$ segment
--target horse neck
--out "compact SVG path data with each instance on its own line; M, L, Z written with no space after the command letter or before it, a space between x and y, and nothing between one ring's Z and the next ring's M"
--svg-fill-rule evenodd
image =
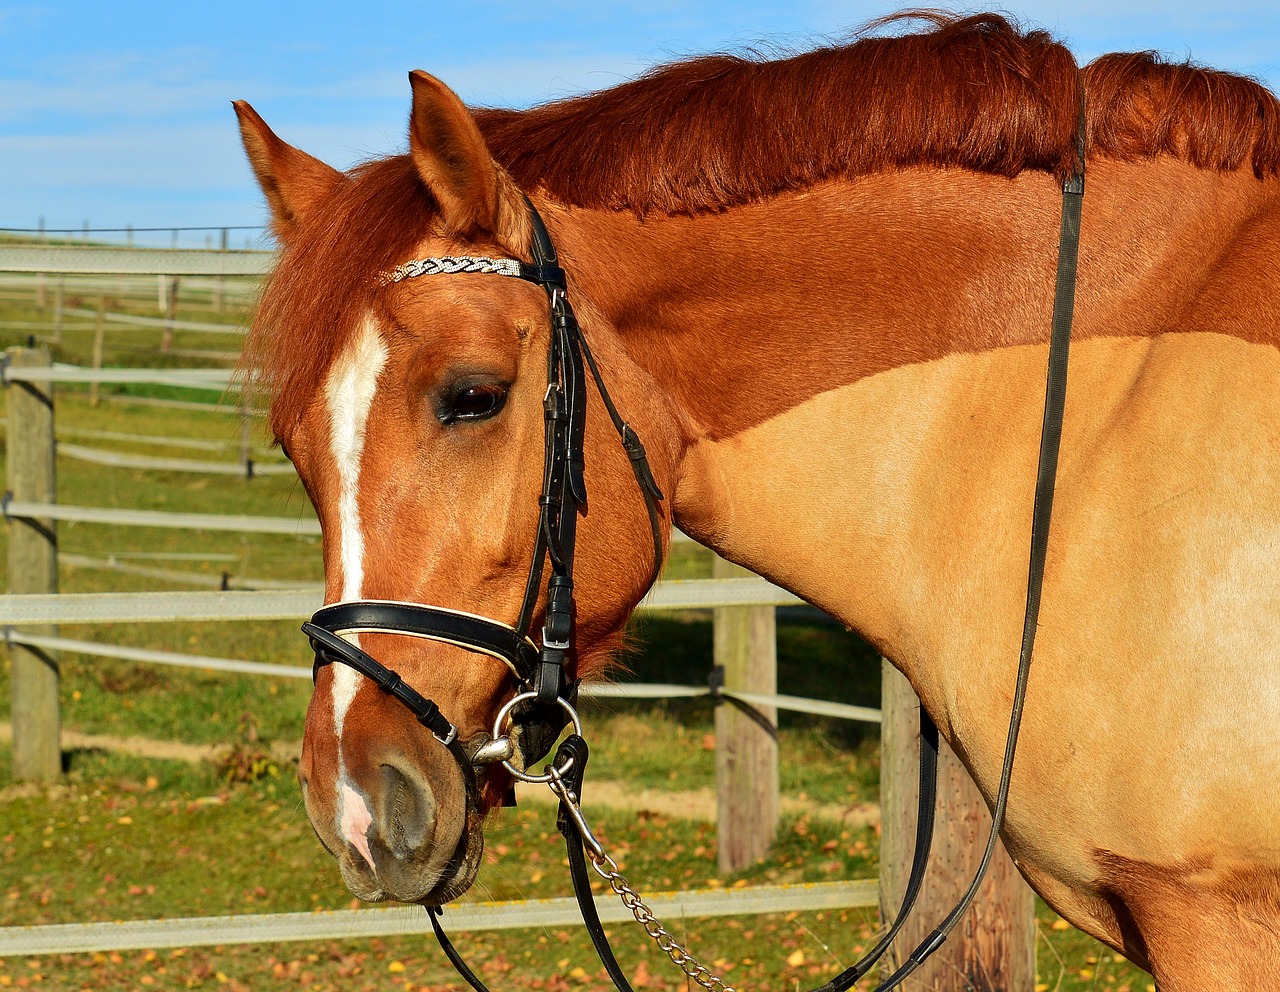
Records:
M618 331L623 347L663 390L685 436L673 503L677 523L693 537L825 608L908 668L913 657L937 656L939 634L974 595L1002 600L1001 613L1019 618L1052 300L1062 196L1043 173L1011 180L958 171L910 170L825 186L716 214L641 220L629 215L569 209L557 217L563 255L579 290ZM1140 273L1123 254L1125 244L1168 242L1172 252L1205 236L1183 191L1180 211L1095 193L1086 204L1086 236L1093 216L1106 216L1109 241L1084 244L1077 335L1147 336L1180 302L1158 285L1167 272L1150 257ZM1142 188L1160 168L1185 185L1223 180L1168 163L1143 166L1142 183L1103 181L1102 188ZM1155 291L1144 298L1133 290L1145 274Z
M905 388L919 412L930 402L912 369L975 345L968 338L1003 334L984 311L1043 304L1053 271L1058 201L1050 180L1038 177L1039 205L1005 202L975 222L974 193L958 181L941 196L925 173L902 173L848 185L837 184L712 215L639 220L630 215L567 210L559 219L561 253L575 280L575 293L591 301L618 332L629 355L651 375L681 417L685 451L674 493L676 520L685 531L727 556L800 592L873 637L893 626L881 604L850 605L848 584L825 574L853 553L872 570L871 557L911 558L906 522L875 510L907 496L925 474L919 460L935 455L925 437L906 437L894 429ZM959 288L976 279L990 279L992 265L1011 274L979 301ZM1035 217L1008 224L1000 214L1029 207ZM928 382L929 393L940 400L939 385Z

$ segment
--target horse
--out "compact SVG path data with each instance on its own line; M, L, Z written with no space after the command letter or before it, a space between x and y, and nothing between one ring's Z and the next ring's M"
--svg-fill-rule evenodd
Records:
M589 500L577 510L576 640L564 659L567 682L602 677L675 527L840 619L901 669L989 802L995 793L1014 683L1058 238L1061 183L1073 166L1082 97L1088 168L1069 385L1036 651L1002 839L1028 883L1063 917L1153 973L1161 992L1280 989L1280 411L1280 101L1256 81L1143 53L1105 55L1080 69L1063 44L994 15L937 15L902 33L880 31L775 61L716 54L678 62L612 88L523 110L471 109L434 76L414 71L407 151L341 172L279 139L247 103L236 103L244 146L269 208L280 257L261 298L243 361L271 397L270 428L296 468L322 524L326 603L396 601L512 621L547 548L538 541L549 340L548 297L538 286L480 269L409 279L399 267L423 258L505 259L529 267L536 234L531 205L552 235L582 327L617 409L643 441L660 501L653 519L599 394L589 394L581 442ZM439 905L466 890L478 871L485 813L501 802L511 774L495 763L480 767L475 798L451 753L370 680L341 664L318 667L299 769L309 819L355 896ZM435 702L469 755L491 740L494 715L519 689L511 668L468 646L368 629L343 635ZM527 738L510 768L539 757Z

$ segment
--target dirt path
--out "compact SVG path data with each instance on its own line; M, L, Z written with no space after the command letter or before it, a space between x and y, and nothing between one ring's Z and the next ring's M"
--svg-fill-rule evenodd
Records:
M646 811L676 818L710 821L716 820L716 799L714 790L709 788L678 791L638 789L626 783L614 781L592 781L584 794L587 805L595 804L637 812ZM851 827L860 827L877 824L879 820L879 806L872 804L849 805L825 804L782 795L780 802L783 815L807 815L814 818L842 822ZM555 799L545 786L522 786L517 789L517 798L522 803L551 805Z
M677 790L639 789L626 783L614 781L592 781L586 796L588 803L637 812L650 812L672 817L705 821L715 821L716 797L713 789ZM89 734L63 728L62 745L71 750L104 750L142 758L190 762L216 761L227 745L200 745L138 737ZM783 796L780 804L784 815L808 815L815 818L842 822L851 827L874 825L879 822L879 807L873 804L849 805L827 804ZM532 805L552 805L555 797L544 786L521 786L517 790L518 801ZM299 754L301 742L277 742L269 748L276 759L284 762ZM9 723L0 721L0 742L12 741L12 729ZM0 799L8 798L6 789Z

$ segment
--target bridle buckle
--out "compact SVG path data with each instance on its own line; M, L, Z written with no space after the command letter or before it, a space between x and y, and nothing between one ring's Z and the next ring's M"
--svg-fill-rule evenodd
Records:
M543 647L554 650L563 651L568 651L570 647L570 643L568 639L556 640L549 637L545 625L543 631Z

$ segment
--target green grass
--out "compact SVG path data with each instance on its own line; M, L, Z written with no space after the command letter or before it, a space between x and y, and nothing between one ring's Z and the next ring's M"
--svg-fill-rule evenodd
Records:
M10 783L10 751L0 746L0 922L6 925L343 908L353 903L306 821L292 768L287 763L256 781L231 785L216 765L144 760L98 751L71 751L64 783L44 789ZM651 703L613 701L583 707L593 757L587 806L631 880L643 891L725 884L872 877L877 873L875 832L813 817L787 820L770 855L735 878L717 879L714 828L708 823L590 808L590 782L615 779L635 788L709 789L714 787L713 712L707 700ZM414 935L394 939L61 956L0 961L0 988L93 989L185 988L282 990L462 988L430 939ZM226 675L65 654L62 660L63 725L79 732L241 747L242 757L270 742L298 742L309 691L306 681ZM728 979L750 989L789 989L820 984L870 942L875 920L853 911L679 922L677 934L709 961L722 961ZM65 504L312 518L300 484L286 477L216 477L105 468L63 458L58 461L58 499ZM318 538L118 528L62 523L58 535L62 551L103 558L113 554L201 554L205 560L145 562L194 572L314 582L321 578ZM844 805L877 801L879 779L877 727L783 714L779 736L782 789L792 799ZM778 629L778 678L787 693L875 706L879 697L879 662L865 645L833 625L783 612ZM554 990L605 988L581 928L460 936L462 948L496 986ZM306 667L310 662L296 623L284 622L67 626L64 636ZM568 893L550 810L531 808L502 814L489 833L489 859L473 897L507 899ZM622 680L704 683L710 666L711 628L707 614L646 615L634 623ZM91 407L86 390L59 388L56 414L61 427L240 442L238 416L110 402ZM1056 917L1041 906L1039 934L1040 985L1052 990L1145 990L1150 980L1083 935L1054 927ZM614 928L625 967L650 989L677 988L673 971L636 927ZM107 327L107 364L200 365L158 353L159 329L129 332ZM167 584L114 572L63 566L59 579L65 592L161 589ZM93 325L66 327L55 349L57 360L88 364ZM710 558L697 548L678 547L666 574L687 579L710 574ZM221 454L116 442L84 442L151 455L235 459L235 447ZM49 322L49 309L0 298L0 321ZM240 321L242 313L212 314L205 300L179 310L179 319ZM233 338L178 332L183 348L224 348ZM134 396L193 398L189 390L130 386ZM8 716L8 664L0 667L0 719ZM0 330L0 344L25 341L26 332ZM143 300L128 304L151 316Z
M308 827L295 781L288 773L230 787L211 766L137 760L100 752L74 752L65 784L47 788L13 787L0 775L0 897L6 925L338 909L356 906ZM428 936L420 935L374 940L54 956L8 960L0 964L0 986L43 975L36 988L132 989L154 983L158 988L383 989L461 987ZM819 819L786 819L771 855L733 878L716 877L714 826L655 815L635 816L588 807L594 824L632 882L643 892L723 885L799 882L875 877L878 842L872 829L853 830ZM864 910L672 921L676 935L707 960L727 963L726 977L754 989L818 985L870 944L875 922ZM516 987L606 989L581 928L454 935L463 951L486 975ZM549 808L504 811L488 832L486 863L472 898L509 900L567 895L562 851ZM1146 990L1147 978L1073 931L1054 929L1055 915L1041 907L1038 924L1041 984L1062 989ZM647 971L651 988L675 989L675 973L637 927L610 927L627 972ZM0 747L0 770L8 766L8 751Z

